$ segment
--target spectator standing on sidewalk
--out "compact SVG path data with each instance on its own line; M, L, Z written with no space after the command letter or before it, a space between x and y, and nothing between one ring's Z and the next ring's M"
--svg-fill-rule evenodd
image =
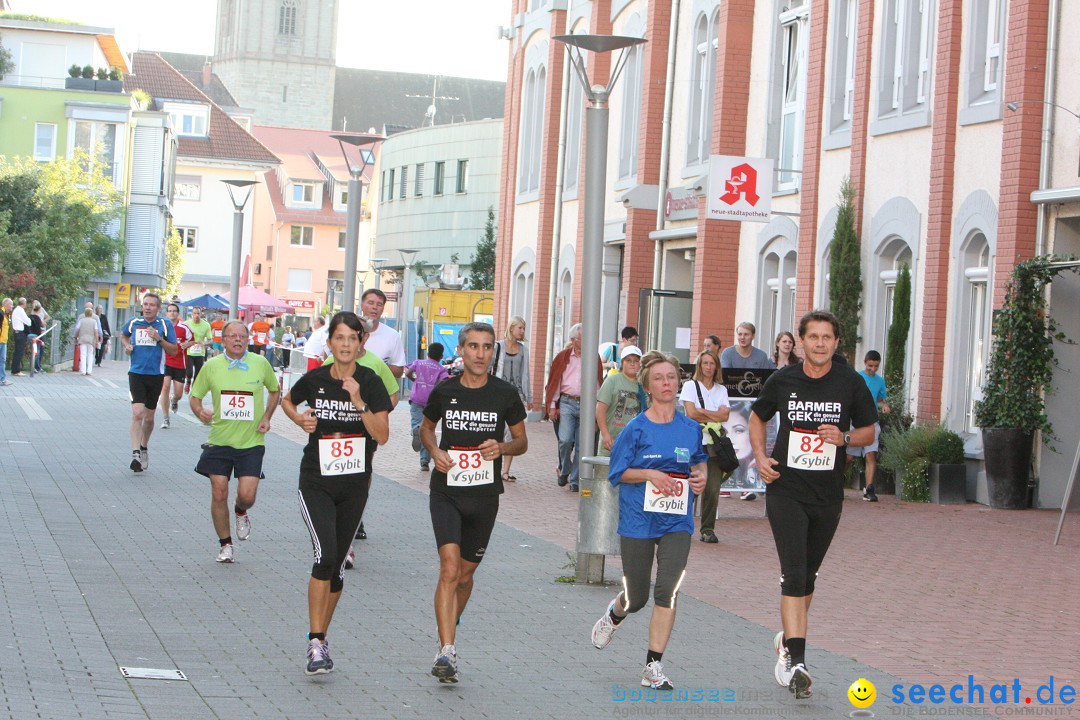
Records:
M607 376L598 392L595 415L600 433L597 452L599 456L608 457L616 439L630 421L646 409L646 397L639 381L642 352L635 346L628 346L621 350L619 372Z
M736 344L724 350L720 357L722 369L775 369L775 365L765 352L752 345L757 330L751 322L742 322L736 328Z
M6 377L6 361L9 335L11 331L11 315L13 311L13 301L9 298L4 298L0 304L0 386L8 386L12 384Z
M160 296L155 293L146 293L142 300L142 313L126 322L121 335L125 351L130 357L128 377L132 412L130 435L132 450L130 469L135 472L142 472L149 467L148 445L154 426L154 416L165 379L165 353L175 353L177 348L175 330L167 319L159 317L161 306Z
M582 355L581 357L581 324L574 324L569 331L570 345L553 358L545 393L545 419L550 418L558 420L559 473L558 484L561 488L569 484L571 492L578 492L580 449L577 445L580 409ZM596 381L598 388L602 379L602 366L598 361Z
M886 381L878 372L881 361L881 354L875 350L869 350L866 354L864 360L864 370L858 372L865 382L878 408L879 414L888 414L891 410L886 400L887 396ZM874 441L864 447L849 447L847 453L852 457L865 457L865 469L866 485L863 492L863 500L870 502L879 502L874 486L881 429L880 421L874 424Z
M806 357L800 365L770 375L753 407L750 422L750 438L760 476L769 486L765 505L780 562L781 574L780 615L783 629L774 636L773 648L777 657L773 675L777 683L790 689L797 699L810 698L812 681L805 661L808 615L818 572L838 526L842 510L846 446L866 446L873 441L877 412L867 386L851 367L833 361L839 341L839 322L830 312L812 311L801 318L798 331ZM766 423L777 413L781 424L772 455L766 455Z
M504 338L496 343L492 368L493 375L508 382L516 388L527 411L531 402L531 386L528 347L524 340L526 329L525 320L519 316L515 316L510 319ZM517 479L511 472L513 455L506 458L502 471L504 482L513 482ZM508 433L504 438L504 442L509 442L511 438Z
M468 323L459 331L458 346L464 359L462 375L449 378L435 387L424 410L421 439L436 464L430 480L429 507L438 551L440 571L434 600L439 648L431 673L442 683L457 683L456 626L473 591L473 577L486 552L499 508L499 497L504 491L501 473L502 457L523 454L528 449L525 426L526 410L515 387L489 373L495 344L495 330L487 323ZM513 440L502 442L507 425ZM435 429L442 424L441 440L436 441Z
M30 315L30 330L29 339L31 343L44 333L51 318L39 301L33 301L32 306L32 311ZM34 359L34 370L37 372L43 372L42 366L44 351L44 344L42 343L36 347L36 352L33 353Z
M778 334L774 342L774 350L772 356L773 363L777 369L781 369L790 365L796 365L801 362L801 358L796 354L795 349L796 345L794 336L789 331L784 331Z
M704 434L706 426L716 422L715 430L720 431L720 423L728 421L730 406L727 390L721 379L719 360L712 351L702 351L697 358L693 377L683 385L680 398L687 417L698 423ZM701 496L701 518L700 541L707 543L716 543L715 526L720 488L723 481L723 473L716 458L709 457L707 463L707 481Z
M405 369L403 375L414 382L409 400L410 408L412 443L412 449L420 453L420 469L426 472L430 470L430 454L420 439L419 429L423 419L423 412L431 392L438 383L449 377L448 371L441 363L445 347L441 343L433 342L427 347L427 358L410 363Z
M97 349L95 357L95 364L100 367L105 355L111 335L111 330L107 316L102 305L97 305L96 310L99 326L102 336L102 340Z
M195 344L194 336L188 325L181 320L179 303L171 302L167 306L167 317L172 324L176 335L176 352L166 354L165 378L162 389L160 401L163 416L162 429L168 429L170 425L170 410L177 413L179 401L183 397L187 375L187 350Z
M407 361L401 334L381 321L387 296L379 289L368 289L361 296L361 312L371 324L371 330L365 341L365 351L373 353L387 365L396 378L401 378Z
M702 351L711 351L719 357L722 350L721 342L718 336L714 335L708 335L703 338Z
M79 347L79 370L80 374L88 376L92 374L96 347L102 342L102 337L97 320L91 307L84 308L83 317L75 324L74 331L76 341Z
M676 396L679 389L680 367L676 358L653 351L643 357L642 384L651 401L648 410L631 420L616 440L611 453L609 480L619 493L619 528L623 569L623 588L592 627L591 641L596 648L604 649L627 616L642 609L648 600L654 558L656 565L653 612L649 627L647 655L640 685L660 690L673 690L673 685L663 671L662 658L675 623L677 592L683 580L694 527L692 494L701 494L706 482L706 459L699 425L676 411Z
M364 343L365 327L353 312L339 312L331 319L328 334L335 362L311 371L300 377L283 400L282 407L291 420L309 434L300 467L299 496L302 513L312 540L314 558L307 589L309 622L306 675L324 674L333 670L334 664L329 654L327 634L343 588L347 558L367 501L371 480L372 462L376 445L385 444L389 436L388 416L392 406L383 384L374 372L355 361ZM296 406L307 403L308 409L302 414Z
M203 423L212 427L194 471L210 479L212 492L211 517L219 542L217 563L234 563L234 550L229 528L229 479L236 476L237 482L234 510L237 539L248 540L252 524L247 512L255 504L258 485L261 478L266 434L270 428L270 421L279 403L280 392L276 376L268 361L260 355L248 351L249 333L242 321L229 321L223 329L224 353L208 361L193 384L189 399L190 410ZM203 408L203 398L208 392L212 395L213 410ZM270 394L264 399L264 390Z
M12 375L16 377L23 376L22 365L27 348L31 323L29 315L26 311L27 301L26 297L20 297L11 314L12 333L14 333L14 354L12 360Z
M314 319L314 328L304 346L304 354L307 359L307 367L308 371L321 366L330 353L327 347L328 331L325 317L317 314Z

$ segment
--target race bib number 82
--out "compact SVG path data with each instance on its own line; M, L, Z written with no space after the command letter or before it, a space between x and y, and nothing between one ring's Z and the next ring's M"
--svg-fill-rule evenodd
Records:
M788 467L801 470L826 471L834 469L837 446L827 442L815 433L805 433L792 430L789 434L787 462Z

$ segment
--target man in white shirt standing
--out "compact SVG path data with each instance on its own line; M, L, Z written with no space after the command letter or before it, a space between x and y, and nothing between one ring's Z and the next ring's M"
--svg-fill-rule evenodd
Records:
M314 319L314 330L304 345L304 354L307 359L307 371L311 370L321 366L328 355L327 343L328 339L328 331L325 318L321 315L316 315Z
M401 378L407 361L402 339L398 331L380 322L386 301L386 295L379 289L368 289L361 295L360 313L371 322L371 330L365 341L364 350L373 353L387 364L396 378Z
M14 354L12 360L12 375L17 377L23 375L22 364L29 336L30 320L26 310L27 301L25 297L20 297L11 315L11 328L14 335Z

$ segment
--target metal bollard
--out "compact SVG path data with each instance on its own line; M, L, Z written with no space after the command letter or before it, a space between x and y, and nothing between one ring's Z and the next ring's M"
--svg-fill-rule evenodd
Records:
M620 555L620 539L617 533L619 514L619 492L608 481L609 457L581 457L584 472L579 479L579 488L576 581L580 583L598 584L604 582L604 569L605 555Z

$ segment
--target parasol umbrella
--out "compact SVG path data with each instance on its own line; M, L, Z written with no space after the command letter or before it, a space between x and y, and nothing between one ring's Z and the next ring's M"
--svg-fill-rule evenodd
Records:
M245 309L255 312L274 314L285 314L291 312L291 308L281 301L265 292L251 286L244 286L239 289L238 296L238 301ZM227 302L231 299L229 293L225 293L220 296Z

